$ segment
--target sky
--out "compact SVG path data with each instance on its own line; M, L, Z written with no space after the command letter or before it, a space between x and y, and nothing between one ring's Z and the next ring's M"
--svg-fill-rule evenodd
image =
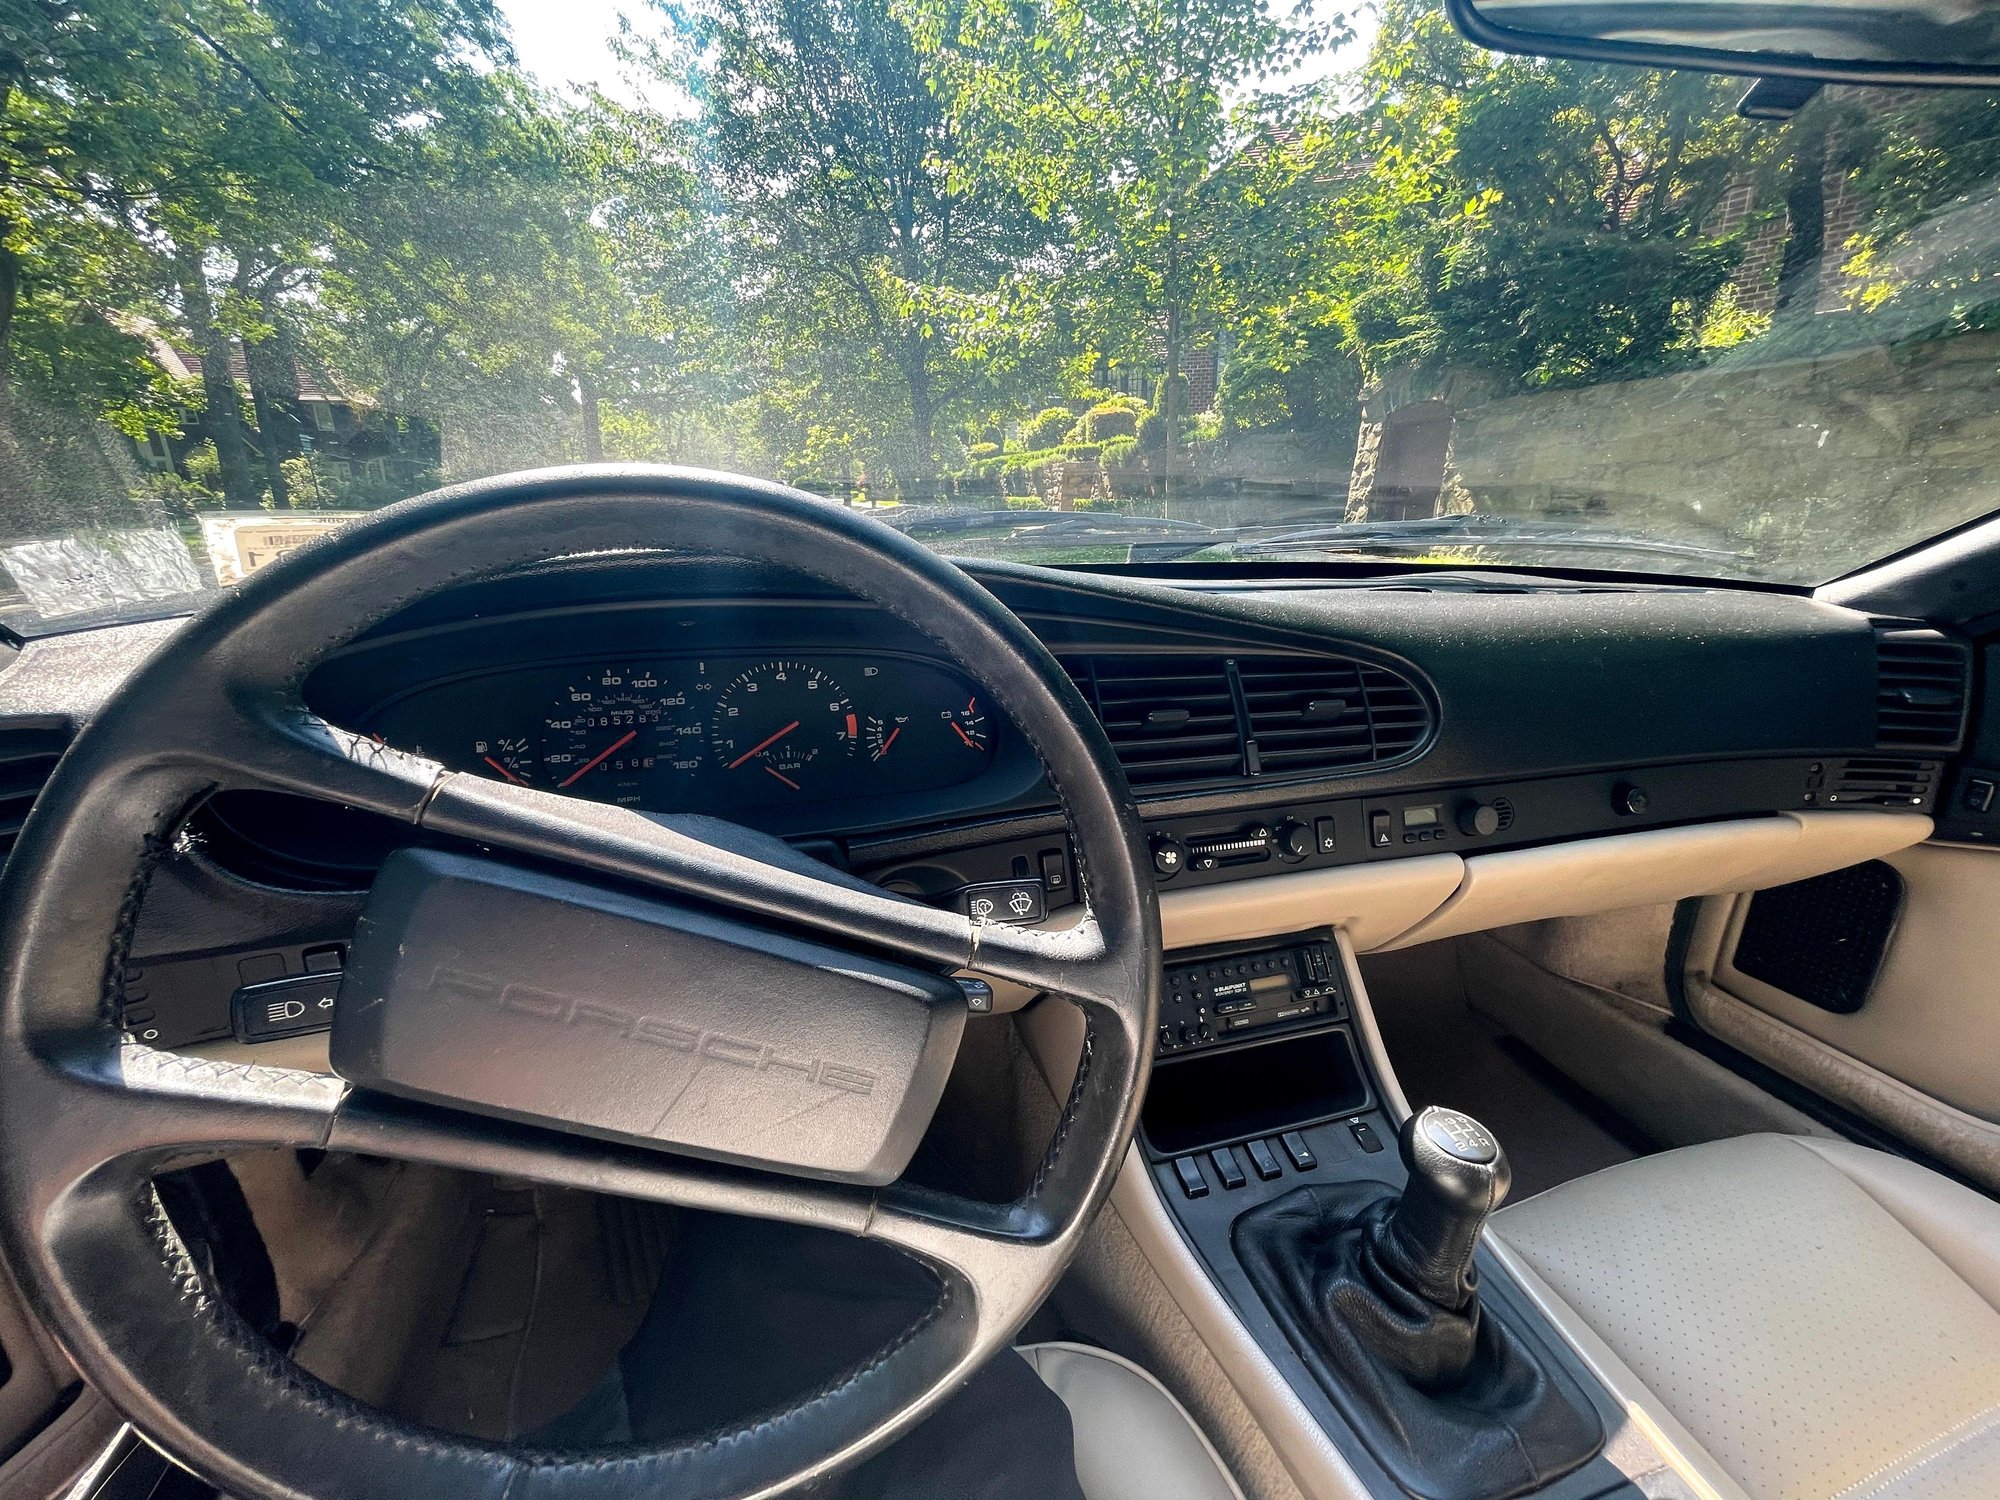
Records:
M636 30L654 26L657 18L638 0L502 0L522 65L546 86L591 85L626 103L640 103L638 88L619 75L620 67L607 48L609 41L618 34L621 14L629 16ZM1319 56L1294 73L1274 82L1283 86L1306 82L1360 65L1377 25L1372 5L1355 6L1350 18L1356 38L1334 52Z

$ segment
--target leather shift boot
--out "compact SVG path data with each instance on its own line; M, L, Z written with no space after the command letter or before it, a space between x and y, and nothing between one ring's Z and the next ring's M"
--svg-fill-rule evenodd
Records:
M1424 1500L1501 1500L1529 1493L1587 1462L1604 1444L1603 1425L1577 1381L1562 1367L1549 1367L1479 1302L1473 1280L1457 1271L1441 1286L1439 1258L1414 1256L1391 1224L1399 1196L1378 1184L1302 1187L1239 1218L1232 1234L1238 1257L1291 1343L1385 1470L1406 1490ZM1436 1302L1416 1288L1425 1285L1446 1298Z

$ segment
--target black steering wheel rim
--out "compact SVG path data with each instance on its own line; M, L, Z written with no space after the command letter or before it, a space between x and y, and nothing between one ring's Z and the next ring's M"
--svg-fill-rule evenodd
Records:
M875 520L782 487L705 472L646 466L590 466L461 485L381 511L254 575L191 621L125 682L60 762L15 849L0 902L0 1245L33 1306L86 1375L148 1435L224 1491L243 1496L621 1496L650 1492L723 1497L779 1494L842 1468L910 1429L1012 1335L1060 1274L1109 1188L1134 1130L1158 1003L1159 920L1137 813L1102 731L1049 652L1005 607L958 569ZM1069 997L1086 1015L1086 1057L1043 1163L1020 1200L997 1208L901 1184L861 1191L355 1094L337 1077L161 1054L117 1034L117 1001L145 883L189 811L214 790L239 786L309 794L611 880L999 976ZM985 926L892 896L813 886L751 860L723 861L683 836L542 793L518 794L335 730L309 714L300 695L306 675L325 654L412 603L451 585L555 557L651 548L733 556L824 579L899 616L949 653L1036 749L1074 841L1084 920L1061 934ZM544 1453L419 1430L335 1392L278 1355L213 1294L178 1243L148 1183L156 1172L230 1148L320 1147L426 1160L833 1228L875 1239L925 1259L945 1288L933 1312L889 1346L788 1411L687 1443L586 1454Z

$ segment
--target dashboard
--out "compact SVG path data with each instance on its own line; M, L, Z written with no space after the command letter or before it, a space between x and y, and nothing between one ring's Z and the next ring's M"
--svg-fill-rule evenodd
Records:
M1413 860L1429 869L1599 835L1850 806L1936 811L1964 801L1952 778L1969 690L1963 644L1793 595L1736 589L1436 579L1171 582L995 563L970 567L1070 671L1126 767L1164 901L1225 883L1239 908L1266 878L1278 904L1373 866ZM413 606L330 655L304 684L307 705L330 721L467 773L659 814L709 813L778 834L837 867L920 901L1038 918L1076 901L1078 872L1051 789L1023 736L916 625L822 585L713 562L592 557L459 587ZM172 1046L246 1034L234 1000L267 984L331 985L379 861L410 836L406 826L314 799L245 792L212 797L155 875L141 917L124 1020L139 1040ZM81 720L165 624L36 641L0 679L0 737L46 738Z

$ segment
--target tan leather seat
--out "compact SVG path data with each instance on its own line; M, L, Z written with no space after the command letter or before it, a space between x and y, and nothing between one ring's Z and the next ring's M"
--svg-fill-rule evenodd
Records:
M1064 1341L1021 1346L1018 1350L1069 1409L1073 1427L1076 1474L1086 1500L1243 1500L1242 1494L1193 1418L1154 1376L1133 1363L1102 1349Z
M1759 1134L1670 1152L1585 1177L1499 1212L1492 1232L1597 1334L1751 1500L1993 1500L2000 1495L2000 1205L1908 1161L1841 1142Z

